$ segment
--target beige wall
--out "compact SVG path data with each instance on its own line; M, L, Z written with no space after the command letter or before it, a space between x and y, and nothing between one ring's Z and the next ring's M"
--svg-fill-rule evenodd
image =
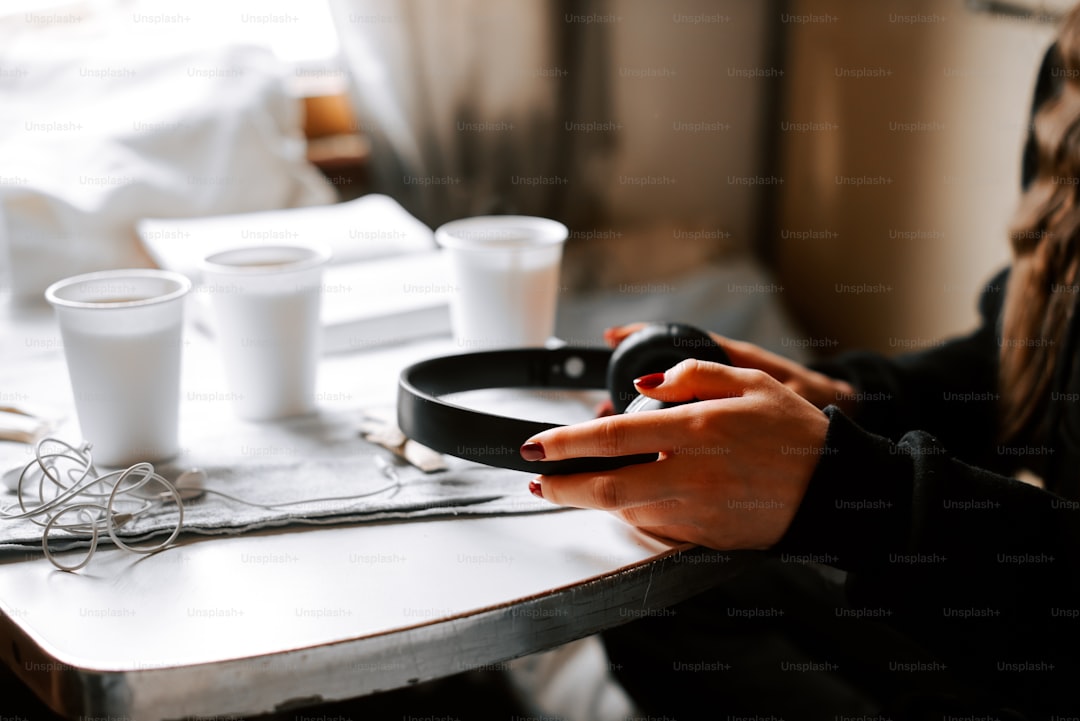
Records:
M611 287L622 283L670 278L694 269L728 251L750 247L755 240L763 191L762 187L728 183L730 178L756 177L763 172L763 149L769 131L762 120L766 103L779 81L728 74L728 70L760 67L766 60L773 3L759 0L612 0L606 5L616 20L610 24L612 121L619 124L611 163L598 171L610 222L597 230L615 229L619 237L595 243L571 243L565 268L572 284ZM627 179L654 179L653 185L633 184Z
M1051 27L970 12L961 0L901 2L856 2L852 0L793 0L793 15L830 15L831 22L788 23L785 95L781 120L792 123L779 133L783 176L777 244L778 268L788 306L814 336L840 340L840 348L854 346L897 352L970 327L976 319L974 304L978 290L994 270L1008 262L1007 224L1018 198L1020 156L1034 76L1053 31ZM837 179L884 179L881 185L838 184ZM864 285L881 292L852 293L848 287ZM853 78L857 70L884 75ZM810 129L793 123L818 123Z
M759 191L729 184L726 176L759 174L765 129L762 121L766 95L777 86L772 81L728 75L728 68L759 67L765 60L769 20L766 2L739 0L667 0L623 0L612 4L623 19L614 26L612 55L614 68L630 70L657 70L659 76L639 78L619 73L612 81L614 112L626 125L619 135L620 149L613 168L618 177L638 174L672 178L674 184L637 188L616 182L608 190L614 216L631 223L648 220L658 211L691 227L721 227L748 240ZM700 123L700 131L677 130L675 124Z

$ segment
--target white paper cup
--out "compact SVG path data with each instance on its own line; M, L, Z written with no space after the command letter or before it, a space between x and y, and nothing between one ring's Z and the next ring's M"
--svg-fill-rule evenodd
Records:
M448 257L455 290L451 300L451 318L455 344L463 351L516 347L541 347L554 333L562 251L568 232L565 225L550 219L525 216L479 216L450 222L436 229L436 240Z
M221 350L229 393L238 417L249 420L268 420L310 413L315 410L316 371L320 352L320 308L322 271L330 256L326 249L303 246L267 246L230 249L210 255L202 263L204 291L210 294L216 321L216 340Z
M178 437L183 300L192 283L182 274L152 269L129 269L84 274L58 281L46 289L45 297L56 309L82 436L91 443L94 461L106 466L124 466L139 462L157 462L178 454Z

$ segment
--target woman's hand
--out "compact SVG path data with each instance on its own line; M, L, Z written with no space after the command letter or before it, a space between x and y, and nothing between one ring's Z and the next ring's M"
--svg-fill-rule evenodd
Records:
M652 452L661 454L657 461L594 474L542 476L530 485L531 492L559 505L607 510L630 524L660 536L719 549L765 549L780 540L793 519L824 447L828 418L819 409L764 371L687 359L664 374L653 374L634 381L640 393L665 401L699 401L674 408L611 416L543 432L526 441L520 453L528 460L552 460L588 456L612 456Z
M829 377L751 343L730 339L710 332L711 337L723 348L735 366L762 370L819 408L832 404L836 405L850 415L855 411L855 390L849 383ZM613 348L630 334L644 327L646 323L635 323L606 329L604 333L604 341Z

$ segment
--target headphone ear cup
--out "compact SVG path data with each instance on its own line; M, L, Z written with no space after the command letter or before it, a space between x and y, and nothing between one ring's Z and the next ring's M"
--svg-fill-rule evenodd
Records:
M656 323L647 326L627 337L613 352L607 371L607 383L615 411L619 413L676 405L645 398L635 403L639 395L633 383L634 379L648 374L666 371L683 360L692 358L731 365L730 360L721 347L705 332L690 325L675 323Z

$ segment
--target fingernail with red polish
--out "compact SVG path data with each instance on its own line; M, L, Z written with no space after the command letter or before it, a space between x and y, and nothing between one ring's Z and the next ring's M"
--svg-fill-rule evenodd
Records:
M519 453L524 460L531 461L539 461L544 459L546 455L543 446L538 442L527 442L521 446Z
M665 373L653 373L638 378L634 380L634 384L639 387L645 389L654 389L663 383L665 378Z
M529 490L531 494L538 498L543 499L543 495L542 488L541 484L535 481L531 481L529 484Z

